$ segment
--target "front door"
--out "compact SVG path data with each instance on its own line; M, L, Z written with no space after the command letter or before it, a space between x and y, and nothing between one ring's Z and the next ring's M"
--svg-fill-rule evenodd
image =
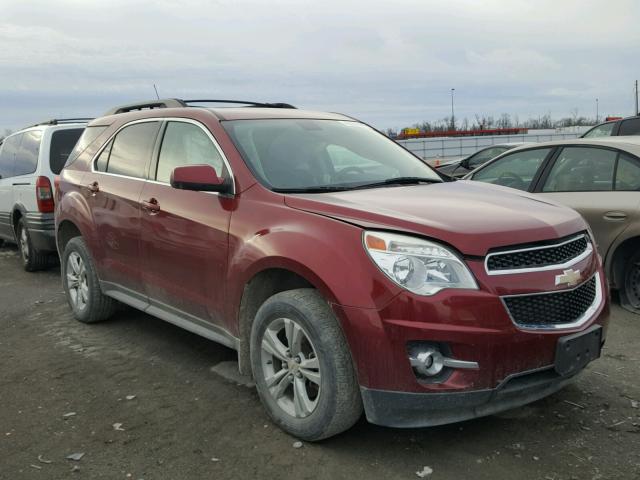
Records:
M179 315L183 312L215 323L222 324L228 249L228 230L233 198L208 192L200 192L174 189L170 185L170 176L174 167L191 164L210 164L220 176L231 175L226 167L220 150L209 131L197 122L177 121L167 121L157 163L149 174L150 181L144 185L141 197L143 207L141 225L141 246L144 281L150 303L158 308Z

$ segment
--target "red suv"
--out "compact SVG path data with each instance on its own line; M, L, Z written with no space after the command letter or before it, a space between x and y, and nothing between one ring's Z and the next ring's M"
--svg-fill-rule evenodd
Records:
M289 105L242 102L244 106L205 108L205 102L170 99L119 107L90 123L64 168L56 195L56 234L65 291L76 319L90 324L110 317L119 301L237 350L241 372L252 373L265 409L276 424L301 439L320 440L350 428L364 411L369 422L396 427L432 426L487 415L531 402L557 391L601 353L608 317L608 295L600 259L585 221L572 210L508 188L465 181L447 181L418 158L369 126L344 115L297 110Z

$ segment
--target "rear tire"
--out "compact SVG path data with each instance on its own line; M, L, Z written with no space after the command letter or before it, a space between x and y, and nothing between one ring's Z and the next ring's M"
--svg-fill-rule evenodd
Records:
M625 263L625 267L623 277L623 284L619 291L620 297L620 302L622 307L636 314L640 314L640 250L632 255Z
M95 267L88 249L82 237L74 237L66 244L61 261L61 274L67 299L75 318L79 321L85 323L96 323L107 319L117 310L118 302L102 293Z
M261 401L272 421L285 431L298 438L309 441L317 441L340 433L348 429L362 416L362 403L359 386L348 346L337 320L328 304L315 289L297 289L279 293L269 298L258 310L251 331L251 362L253 374Z
M18 245L24 268L27 272L32 272L45 269L49 266L49 255L35 249L31 240L31 237L24 218L20 218L17 227L17 235Z

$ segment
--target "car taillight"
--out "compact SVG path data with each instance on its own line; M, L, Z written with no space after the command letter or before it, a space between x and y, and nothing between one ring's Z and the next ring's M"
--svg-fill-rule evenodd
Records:
M50 213L54 211L54 204L53 193L50 181L47 177L39 176L36 181L36 196L38 208L39 212L44 213Z

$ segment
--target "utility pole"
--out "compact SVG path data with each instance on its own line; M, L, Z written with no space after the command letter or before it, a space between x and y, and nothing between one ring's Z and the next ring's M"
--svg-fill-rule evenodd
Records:
M640 115L639 105L638 94L638 80L636 80L635 83L635 115Z
M454 130L455 130L455 126L454 107L454 96L455 88L451 88L451 129Z
M599 121L599 99L597 98L595 99L596 103L596 125Z

